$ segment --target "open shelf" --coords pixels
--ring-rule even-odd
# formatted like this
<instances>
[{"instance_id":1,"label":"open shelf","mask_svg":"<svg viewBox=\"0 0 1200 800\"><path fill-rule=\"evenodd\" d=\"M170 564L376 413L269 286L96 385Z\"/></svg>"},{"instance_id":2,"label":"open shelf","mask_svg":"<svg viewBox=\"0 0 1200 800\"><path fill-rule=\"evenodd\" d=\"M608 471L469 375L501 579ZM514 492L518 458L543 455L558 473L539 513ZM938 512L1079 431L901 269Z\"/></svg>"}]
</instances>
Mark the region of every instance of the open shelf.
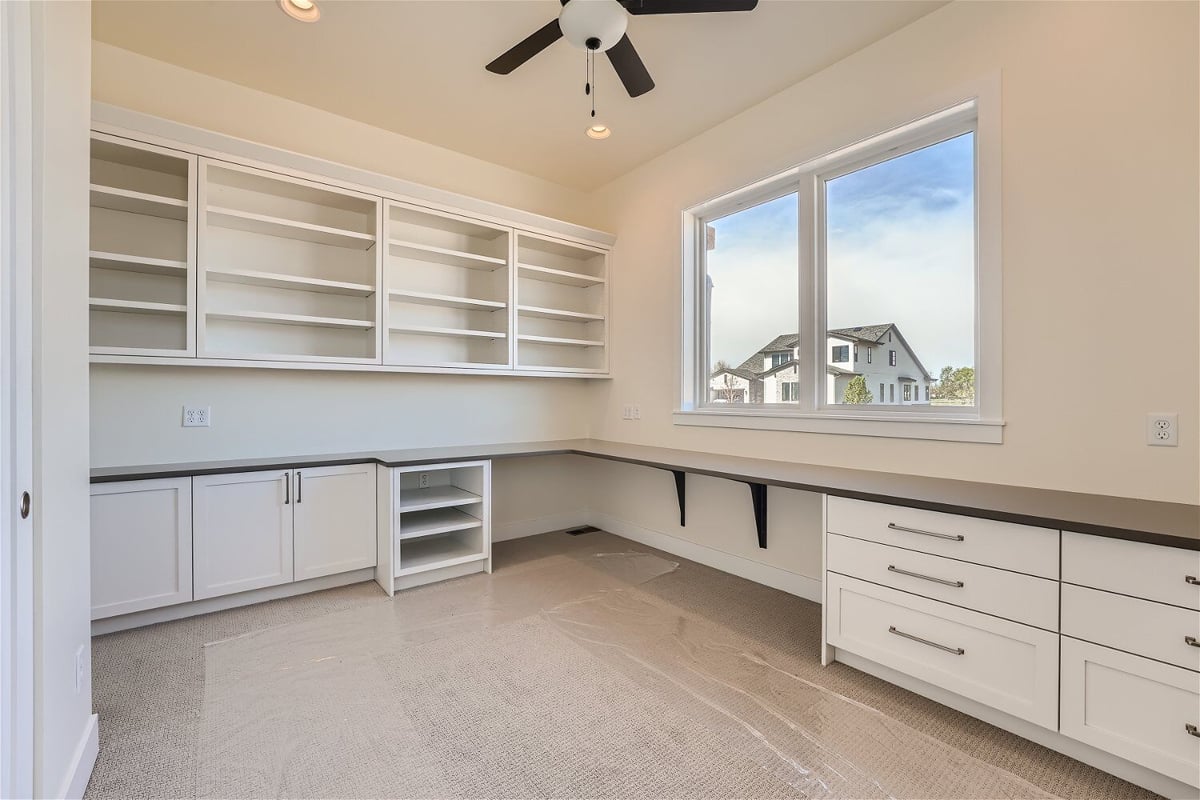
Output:
<instances>
[{"instance_id":1,"label":"open shelf","mask_svg":"<svg viewBox=\"0 0 1200 800\"><path fill-rule=\"evenodd\" d=\"M536 306L520 305L517 310L521 316L570 322L581 322L604 321L604 316L597 314L579 312L562 309L545 308Z\"/></svg>"},{"instance_id":2,"label":"open shelf","mask_svg":"<svg viewBox=\"0 0 1200 800\"><path fill-rule=\"evenodd\" d=\"M174 304L101 298L89 298L89 305L92 309L106 311L130 313L164 315L187 314L187 306L183 304Z\"/></svg>"},{"instance_id":3,"label":"open shelf","mask_svg":"<svg viewBox=\"0 0 1200 800\"><path fill-rule=\"evenodd\" d=\"M562 337L527 335L518 335L518 341L539 344L560 346L583 347L600 347L604 346L604 342L599 340L587 340Z\"/></svg>"},{"instance_id":4,"label":"open shelf","mask_svg":"<svg viewBox=\"0 0 1200 800\"><path fill-rule=\"evenodd\" d=\"M465 251L401 240L393 240L389 242L390 248L411 252L417 260L471 269L494 270L507 265L507 259L477 254Z\"/></svg>"},{"instance_id":5,"label":"open shelf","mask_svg":"<svg viewBox=\"0 0 1200 800\"><path fill-rule=\"evenodd\" d=\"M404 490L401 494L396 509L402 513L406 513L462 506L480 503L484 500L480 495L452 485L439 485L421 489Z\"/></svg>"},{"instance_id":6,"label":"open shelf","mask_svg":"<svg viewBox=\"0 0 1200 800\"><path fill-rule=\"evenodd\" d=\"M89 267L97 269L107 269L156 275L163 275L185 277L189 266L185 261L144 257L125 254L89 251Z\"/></svg>"},{"instance_id":7,"label":"open shelf","mask_svg":"<svg viewBox=\"0 0 1200 800\"><path fill-rule=\"evenodd\" d=\"M219 269L209 268L206 272L208 280L264 287L289 289L361 297L366 297L375 293L375 287L368 284L331 280L263 271L232 269Z\"/></svg>"},{"instance_id":8,"label":"open shelf","mask_svg":"<svg viewBox=\"0 0 1200 800\"><path fill-rule=\"evenodd\" d=\"M463 537L453 533L443 536L433 536L410 540L402 540L399 544L399 561L395 576L402 577L418 573L471 562L486 560L488 555L478 537Z\"/></svg>"},{"instance_id":9,"label":"open shelf","mask_svg":"<svg viewBox=\"0 0 1200 800\"><path fill-rule=\"evenodd\" d=\"M483 525L481 520L453 507L440 507L429 510L420 510L404 512L400 522L400 531L398 537L401 541L445 534L457 531L472 529ZM476 503L481 499L476 498Z\"/></svg>"},{"instance_id":10,"label":"open shelf","mask_svg":"<svg viewBox=\"0 0 1200 800\"><path fill-rule=\"evenodd\" d=\"M507 334L502 332L428 326L391 325L390 332L398 333L420 335L496 339L507 339Z\"/></svg>"},{"instance_id":11,"label":"open shelf","mask_svg":"<svg viewBox=\"0 0 1200 800\"><path fill-rule=\"evenodd\" d=\"M416 291L394 289L389 292L390 299L402 302L459 309L473 311L493 311L505 309L508 305L504 302Z\"/></svg>"},{"instance_id":12,"label":"open shelf","mask_svg":"<svg viewBox=\"0 0 1200 800\"><path fill-rule=\"evenodd\" d=\"M188 201L170 197L97 184L92 183L90 187L90 203L94 207L177 220L186 220L188 216Z\"/></svg>"},{"instance_id":13,"label":"open shelf","mask_svg":"<svg viewBox=\"0 0 1200 800\"><path fill-rule=\"evenodd\" d=\"M237 311L211 312L206 315L208 319L312 327L369 330L375 327L374 322L369 320L336 318L271 312L249 311Z\"/></svg>"},{"instance_id":14,"label":"open shelf","mask_svg":"<svg viewBox=\"0 0 1200 800\"><path fill-rule=\"evenodd\" d=\"M519 273L524 277L579 287L583 287L599 285L606 283L606 278L591 275L546 267L531 265L522 263L518 265Z\"/></svg>"},{"instance_id":15,"label":"open shelf","mask_svg":"<svg viewBox=\"0 0 1200 800\"><path fill-rule=\"evenodd\" d=\"M207 219L211 225L284 238L295 239L321 244L364 250L370 249L375 244L375 235L320 225L241 210L210 205L207 209Z\"/></svg>"}]
</instances>

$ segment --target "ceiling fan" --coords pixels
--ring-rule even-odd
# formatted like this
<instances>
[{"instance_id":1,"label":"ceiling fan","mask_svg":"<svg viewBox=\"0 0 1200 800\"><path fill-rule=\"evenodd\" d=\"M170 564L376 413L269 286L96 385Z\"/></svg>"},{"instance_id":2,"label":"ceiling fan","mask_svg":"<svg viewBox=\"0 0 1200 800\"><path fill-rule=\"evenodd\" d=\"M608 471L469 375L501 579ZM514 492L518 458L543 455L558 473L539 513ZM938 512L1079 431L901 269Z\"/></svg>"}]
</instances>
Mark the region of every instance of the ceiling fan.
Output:
<instances>
[{"instance_id":1,"label":"ceiling fan","mask_svg":"<svg viewBox=\"0 0 1200 800\"><path fill-rule=\"evenodd\" d=\"M594 52L605 52L630 96L637 97L652 90L656 85L626 33L629 15L669 14L750 11L756 7L758 0L561 0L563 6L558 18L548 23L486 66L488 71L498 74L508 74L564 36L572 46Z\"/></svg>"}]
</instances>

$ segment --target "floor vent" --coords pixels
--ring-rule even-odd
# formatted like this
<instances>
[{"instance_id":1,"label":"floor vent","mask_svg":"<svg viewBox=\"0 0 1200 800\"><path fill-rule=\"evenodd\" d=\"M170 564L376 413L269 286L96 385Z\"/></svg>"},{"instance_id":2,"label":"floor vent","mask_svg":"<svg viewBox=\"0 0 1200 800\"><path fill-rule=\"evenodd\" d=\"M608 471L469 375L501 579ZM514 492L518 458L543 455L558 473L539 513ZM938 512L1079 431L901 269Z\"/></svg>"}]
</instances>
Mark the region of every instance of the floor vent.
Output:
<instances>
[{"instance_id":1,"label":"floor vent","mask_svg":"<svg viewBox=\"0 0 1200 800\"><path fill-rule=\"evenodd\" d=\"M591 525L567 530L566 533L571 536L575 536L598 531L601 529Z\"/></svg>"}]
</instances>

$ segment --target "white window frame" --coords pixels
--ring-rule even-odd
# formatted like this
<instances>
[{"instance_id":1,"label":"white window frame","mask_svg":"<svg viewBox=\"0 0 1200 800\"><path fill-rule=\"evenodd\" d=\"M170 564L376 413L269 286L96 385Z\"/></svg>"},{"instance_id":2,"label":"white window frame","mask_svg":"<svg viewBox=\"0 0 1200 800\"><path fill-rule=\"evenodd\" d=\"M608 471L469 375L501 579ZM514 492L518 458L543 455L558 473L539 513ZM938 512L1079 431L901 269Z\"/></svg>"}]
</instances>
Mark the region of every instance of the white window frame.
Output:
<instances>
[{"instance_id":1,"label":"white window frame","mask_svg":"<svg viewBox=\"0 0 1200 800\"><path fill-rule=\"evenodd\" d=\"M672 419L679 425L829 433L953 441L1001 443L1004 422L1002 417L1000 87L998 74L959 93L953 101L927 105L923 113L908 116L909 121L751 185L700 204L683 212L683 315L680 405ZM976 406L968 409L916 405L895 409L828 404L825 399L826 289L824 270L824 182L968 132L975 132L975 220L976 224L975 311ZM748 405L737 408L707 404L707 383L710 359L706 302L705 225L714 220L792 193L799 197L799 326L798 369L801 377L799 403Z\"/></svg>"}]
</instances>

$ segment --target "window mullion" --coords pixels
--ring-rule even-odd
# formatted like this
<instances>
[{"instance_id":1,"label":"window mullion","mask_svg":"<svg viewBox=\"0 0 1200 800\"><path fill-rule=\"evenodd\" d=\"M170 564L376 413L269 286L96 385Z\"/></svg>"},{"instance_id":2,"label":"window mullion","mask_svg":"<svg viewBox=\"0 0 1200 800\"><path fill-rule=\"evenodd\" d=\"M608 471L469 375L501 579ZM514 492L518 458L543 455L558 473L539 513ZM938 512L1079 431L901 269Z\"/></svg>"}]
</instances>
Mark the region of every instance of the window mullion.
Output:
<instances>
[{"instance_id":1,"label":"window mullion","mask_svg":"<svg viewBox=\"0 0 1200 800\"><path fill-rule=\"evenodd\" d=\"M807 172L799 174L798 203L798 256L799 318L798 322L799 342L798 350L799 366L799 411L812 413L821 407L820 393L823 388L820 372L823 348L823 337L819 335L823 325L823 305L820 301L824 291L817 272L818 256L818 232L821 228L820 216L823 212L818 197L818 182L814 172Z\"/></svg>"}]
</instances>

